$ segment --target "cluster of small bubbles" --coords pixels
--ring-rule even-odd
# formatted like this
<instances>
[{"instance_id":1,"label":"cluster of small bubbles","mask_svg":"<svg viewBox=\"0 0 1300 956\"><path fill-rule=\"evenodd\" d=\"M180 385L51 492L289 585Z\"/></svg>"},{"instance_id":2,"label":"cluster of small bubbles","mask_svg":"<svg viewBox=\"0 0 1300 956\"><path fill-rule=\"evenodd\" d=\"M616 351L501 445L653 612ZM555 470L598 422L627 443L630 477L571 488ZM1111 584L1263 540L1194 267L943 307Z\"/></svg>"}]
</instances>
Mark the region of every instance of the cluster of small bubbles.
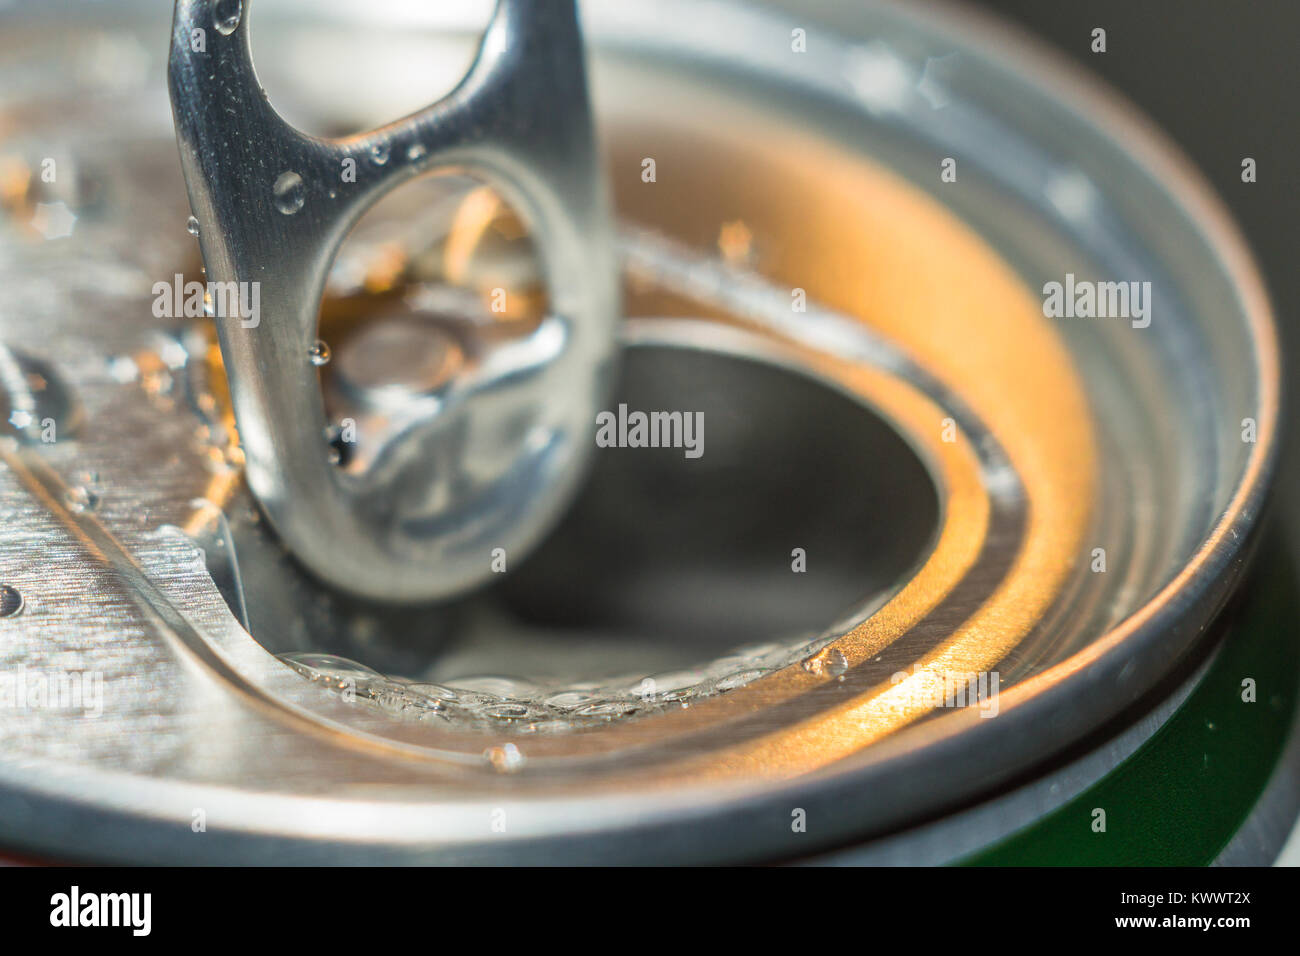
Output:
<instances>
[{"instance_id":1,"label":"cluster of small bubbles","mask_svg":"<svg viewBox=\"0 0 1300 956\"><path fill-rule=\"evenodd\" d=\"M303 208L305 201L305 188L302 178L296 171L286 171L277 178L273 186L273 195L276 207L282 213L286 215L293 215Z\"/></svg>"},{"instance_id":2,"label":"cluster of small bubbles","mask_svg":"<svg viewBox=\"0 0 1300 956\"><path fill-rule=\"evenodd\" d=\"M242 0L215 0L213 7L214 24L217 31L222 35L229 36L238 28L242 17Z\"/></svg>"},{"instance_id":3,"label":"cluster of small bubbles","mask_svg":"<svg viewBox=\"0 0 1300 956\"><path fill-rule=\"evenodd\" d=\"M499 675L466 677L440 684L386 676L348 659L320 653L281 654L281 659L315 684L340 690L345 682L355 693L355 701L375 707L388 714L417 719L435 717L453 728L482 731L508 726L512 732L529 735L563 733L640 715L688 707L695 700L733 691L781 668L796 664L827 641L822 639L793 647L781 644L765 644L742 648L703 667L642 676L569 684L537 682ZM827 673L836 673L844 656L835 650L825 656Z\"/></svg>"},{"instance_id":4,"label":"cluster of small bubbles","mask_svg":"<svg viewBox=\"0 0 1300 956\"><path fill-rule=\"evenodd\" d=\"M371 681L366 681L362 688L368 699L380 709L392 716L408 719L423 720L442 716L445 706L441 701L422 697L402 692L398 687L381 685Z\"/></svg>"},{"instance_id":5,"label":"cluster of small bubbles","mask_svg":"<svg viewBox=\"0 0 1300 956\"><path fill-rule=\"evenodd\" d=\"M322 367L328 364L331 360L332 356L332 352L328 344L322 340L317 339L309 349L309 357L312 365L318 367Z\"/></svg>"},{"instance_id":6,"label":"cluster of small bubbles","mask_svg":"<svg viewBox=\"0 0 1300 956\"><path fill-rule=\"evenodd\" d=\"M669 704L674 703L689 707L689 700L698 694L702 688L712 686L707 673L701 670L692 669L658 674L643 679L632 691L646 703ZM762 655L755 655L756 659Z\"/></svg>"},{"instance_id":7,"label":"cluster of small bubbles","mask_svg":"<svg viewBox=\"0 0 1300 956\"><path fill-rule=\"evenodd\" d=\"M331 655L314 653L281 654L280 659L312 682L328 690L355 697L355 700L373 704L379 709L394 715L419 718L438 715L442 708L441 702L428 696L405 692L407 682L389 678L357 662Z\"/></svg>"},{"instance_id":8,"label":"cluster of small bubbles","mask_svg":"<svg viewBox=\"0 0 1300 956\"><path fill-rule=\"evenodd\" d=\"M802 667L806 671L817 676L834 677L841 677L848 669L848 662L842 651L834 647L827 647L808 657L802 661Z\"/></svg>"},{"instance_id":9,"label":"cluster of small bubbles","mask_svg":"<svg viewBox=\"0 0 1300 956\"><path fill-rule=\"evenodd\" d=\"M195 216L191 215L187 221L186 228L190 235L197 237L200 235L200 227L199 222Z\"/></svg>"},{"instance_id":10,"label":"cluster of small bubbles","mask_svg":"<svg viewBox=\"0 0 1300 956\"><path fill-rule=\"evenodd\" d=\"M388 145L384 143L380 143L371 147L370 154L372 161L377 165L382 166L386 164L390 157L390 149Z\"/></svg>"},{"instance_id":11,"label":"cluster of small bubbles","mask_svg":"<svg viewBox=\"0 0 1300 956\"><path fill-rule=\"evenodd\" d=\"M714 682L714 689L718 692L727 692L750 683L763 675L763 670L755 668L730 675Z\"/></svg>"}]
</instances>

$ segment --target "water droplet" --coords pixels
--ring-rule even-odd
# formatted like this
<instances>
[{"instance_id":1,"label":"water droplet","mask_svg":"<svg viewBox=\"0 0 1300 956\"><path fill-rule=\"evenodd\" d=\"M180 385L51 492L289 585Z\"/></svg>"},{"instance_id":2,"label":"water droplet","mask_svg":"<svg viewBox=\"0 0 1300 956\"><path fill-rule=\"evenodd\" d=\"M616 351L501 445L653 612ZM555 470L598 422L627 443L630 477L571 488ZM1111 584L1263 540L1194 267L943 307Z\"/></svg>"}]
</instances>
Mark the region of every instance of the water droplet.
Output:
<instances>
[{"instance_id":1,"label":"water droplet","mask_svg":"<svg viewBox=\"0 0 1300 956\"><path fill-rule=\"evenodd\" d=\"M381 143L371 147L370 151L371 159L376 165L383 166L388 162L390 155L389 145Z\"/></svg>"},{"instance_id":2,"label":"water droplet","mask_svg":"<svg viewBox=\"0 0 1300 956\"><path fill-rule=\"evenodd\" d=\"M381 676L377 671L350 659L331 654L315 652L292 652L279 655L280 659L296 669L305 669L318 674L329 674L334 676L375 677Z\"/></svg>"},{"instance_id":3,"label":"water droplet","mask_svg":"<svg viewBox=\"0 0 1300 956\"><path fill-rule=\"evenodd\" d=\"M322 340L318 339L311 347L309 351L310 362L315 366L321 367L329 363L332 357L332 353L330 347Z\"/></svg>"},{"instance_id":4,"label":"water droplet","mask_svg":"<svg viewBox=\"0 0 1300 956\"><path fill-rule=\"evenodd\" d=\"M507 773L515 772L523 766L524 760L524 755L514 743L508 743L502 746L492 747L484 751L483 756L494 769L500 772Z\"/></svg>"},{"instance_id":5,"label":"water droplet","mask_svg":"<svg viewBox=\"0 0 1300 956\"><path fill-rule=\"evenodd\" d=\"M191 215L188 219L186 226L187 230L192 236L197 237L200 235L200 228L199 223L196 217Z\"/></svg>"},{"instance_id":6,"label":"water droplet","mask_svg":"<svg viewBox=\"0 0 1300 956\"><path fill-rule=\"evenodd\" d=\"M848 670L848 663L844 654L838 648L830 647L822 650L804 660L801 665L805 671L818 676L837 677L842 675Z\"/></svg>"},{"instance_id":7,"label":"water droplet","mask_svg":"<svg viewBox=\"0 0 1300 956\"><path fill-rule=\"evenodd\" d=\"M489 717L502 720L514 720L526 718L531 715L531 709L524 703L511 701L493 704L483 709L483 715Z\"/></svg>"},{"instance_id":8,"label":"water droplet","mask_svg":"<svg viewBox=\"0 0 1300 956\"><path fill-rule=\"evenodd\" d=\"M22 611L24 603L21 593L10 585L0 585L0 618L16 616Z\"/></svg>"},{"instance_id":9,"label":"water droplet","mask_svg":"<svg viewBox=\"0 0 1300 956\"><path fill-rule=\"evenodd\" d=\"M409 161L415 162L423 158L427 153L426 147L423 144L415 143L408 148L407 155Z\"/></svg>"},{"instance_id":10,"label":"water droplet","mask_svg":"<svg viewBox=\"0 0 1300 956\"><path fill-rule=\"evenodd\" d=\"M220 34L228 36L238 28L242 17L242 0L215 0L213 8L215 27Z\"/></svg>"},{"instance_id":11,"label":"water droplet","mask_svg":"<svg viewBox=\"0 0 1300 956\"><path fill-rule=\"evenodd\" d=\"M637 710L637 705L631 702L624 701L606 700L587 705L574 710L574 716L601 718L606 719L624 716Z\"/></svg>"},{"instance_id":12,"label":"water droplet","mask_svg":"<svg viewBox=\"0 0 1300 956\"><path fill-rule=\"evenodd\" d=\"M301 176L293 171L286 171L279 176L274 183L273 192L276 206L282 214L291 215L297 212L303 207L305 200L305 188Z\"/></svg>"}]
</instances>

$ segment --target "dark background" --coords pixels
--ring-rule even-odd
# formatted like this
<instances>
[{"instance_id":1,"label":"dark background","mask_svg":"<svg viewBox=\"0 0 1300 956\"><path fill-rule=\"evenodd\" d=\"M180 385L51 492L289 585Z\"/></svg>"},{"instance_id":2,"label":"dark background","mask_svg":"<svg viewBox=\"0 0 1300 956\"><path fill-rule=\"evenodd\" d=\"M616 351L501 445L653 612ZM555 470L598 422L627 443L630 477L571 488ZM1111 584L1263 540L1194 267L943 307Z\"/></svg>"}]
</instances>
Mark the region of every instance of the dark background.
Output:
<instances>
[{"instance_id":1,"label":"dark background","mask_svg":"<svg viewBox=\"0 0 1300 956\"><path fill-rule=\"evenodd\" d=\"M1300 361L1300 179L1300 0L979 0L972 5L1014 22L1111 85L1154 120L1190 157L1228 205L1256 255L1272 298L1284 349L1284 437L1275 500L1275 518L1288 524L1291 542L1300 542L1300 442L1292 441L1300 414L1300 391L1293 383ZM1257 182L1248 185L1240 179L1242 157L1257 160ZM1096 27L1106 28L1107 53L1091 53L1091 30Z\"/></svg>"}]
</instances>

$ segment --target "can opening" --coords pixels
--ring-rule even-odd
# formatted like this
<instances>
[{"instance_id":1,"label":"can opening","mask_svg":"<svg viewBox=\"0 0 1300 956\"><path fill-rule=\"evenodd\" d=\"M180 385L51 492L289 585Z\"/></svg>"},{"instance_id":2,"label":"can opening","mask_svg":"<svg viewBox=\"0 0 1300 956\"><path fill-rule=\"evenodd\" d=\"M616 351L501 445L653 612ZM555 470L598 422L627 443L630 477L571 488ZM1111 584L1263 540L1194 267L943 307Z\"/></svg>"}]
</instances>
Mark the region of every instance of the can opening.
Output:
<instances>
[{"instance_id":1,"label":"can opening","mask_svg":"<svg viewBox=\"0 0 1300 956\"><path fill-rule=\"evenodd\" d=\"M514 567L506 558L499 583L458 601L420 608L395 608L352 599L321 586L283 553L249 506L231 509L231 533L253 637L300 668L328 672L358 663L395 681L388 693L409 682L474 692L486 715L497 718L502 699L526 707L504 717L555 730L574 725L573 715L545 703L575 693L588 704L618 704L617 713L634 712L646 686L684 698L731 689L814 652L844 621L864 618L892 595L931 548L940 518L939 494L924 465L900 435L873 411L807 375L747 356L642 343L628 349L616 409L678 411L703 418L703 454L693 458L681 447L610 447L598 449L592 473L571 512L535 553ZM481 714L471 708L463 715L471 727Z\"/></svg>"}]
</instances>

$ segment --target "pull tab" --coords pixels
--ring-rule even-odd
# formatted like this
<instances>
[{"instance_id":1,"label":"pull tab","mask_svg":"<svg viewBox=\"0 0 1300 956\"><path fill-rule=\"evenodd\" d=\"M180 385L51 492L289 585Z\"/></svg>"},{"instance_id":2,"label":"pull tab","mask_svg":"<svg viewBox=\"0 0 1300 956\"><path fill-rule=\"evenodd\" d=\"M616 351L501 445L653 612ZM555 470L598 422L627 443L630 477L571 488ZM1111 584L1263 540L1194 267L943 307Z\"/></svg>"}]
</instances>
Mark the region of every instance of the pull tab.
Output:
<instances>
[{"instance_id":1,"label":"pull tab","mask_svg":"<svg viewBox=\"0 0 1300 956\"><path fill-rule=\"evenodd\" d=\"M489 575L495 548L516 557L538 542L573 494L593 445L591 428L611 384L619 303L615 252L588 96L580 30L574 0L499 0L472 67L453 93L425 110L369 133L334 140L311 137L290 126L271 108L254 74L248 24L250 0L176 0L169 71L170 90L181 158L209 282L258 283L259 318L216 319L250 486L273 527L304 565L331 584L370 598L399 601L435 600L471 588ZM383 195L422 172L452 166L484 178L521 212L537 245L549 290L551 312L527 339L501 347L450 380L433 404L362 476L343 472L331 460L324 403L312 352L325 277L349 228ZM344 160L355 163L355 182L343 182Z\"/></svg>"}]
</instances>

